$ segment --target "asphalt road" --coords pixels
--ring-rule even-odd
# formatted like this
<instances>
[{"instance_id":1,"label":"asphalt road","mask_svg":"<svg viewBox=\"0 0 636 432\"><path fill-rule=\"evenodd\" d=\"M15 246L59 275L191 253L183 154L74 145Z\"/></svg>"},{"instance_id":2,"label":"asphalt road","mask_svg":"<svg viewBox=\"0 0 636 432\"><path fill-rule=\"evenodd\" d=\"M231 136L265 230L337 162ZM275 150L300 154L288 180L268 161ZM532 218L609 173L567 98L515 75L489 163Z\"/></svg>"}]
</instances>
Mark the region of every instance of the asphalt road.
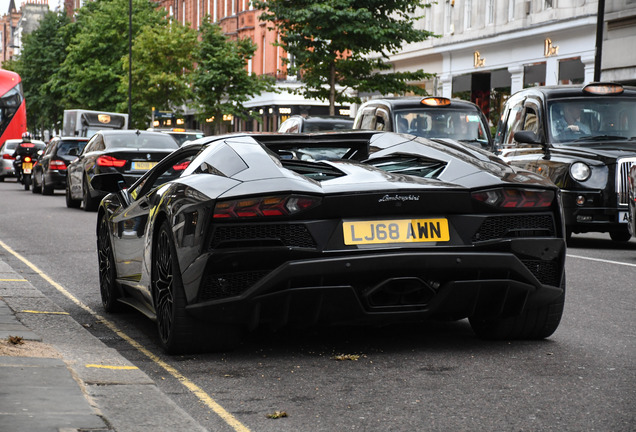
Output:
<instances>
[{"instance_id":1,"label":"asphalt road","mask_svg":"<svg viewBox=\"0 0 636 432\"><path fill-rule=\"evenodd\" d=\"M238 349L230 353L189 356L165 356L158 347L154 324L133 310L106 316L100 304L95 243L95 214L66 208L62 190L50 197L25 192L13 179L0 184L0 239L94 312L87 312L15 257L0 249L1 258L105 343L114 348L149 375L165 393L209 431L466 431L636 431L636 239L620 245L602 234L575 235L568 248L566 309L560 327L549 340L534 342L487 342L476 339L466 321L382 328L261 331L250 335ZM96 314L100 314L122 331L116 335ZM130 340L151 352L151 357L133 346ZM288 415L278 419L267 418L278 411ZM144 410L143 400L131 401Z\"/></svg>"}]
</instances>

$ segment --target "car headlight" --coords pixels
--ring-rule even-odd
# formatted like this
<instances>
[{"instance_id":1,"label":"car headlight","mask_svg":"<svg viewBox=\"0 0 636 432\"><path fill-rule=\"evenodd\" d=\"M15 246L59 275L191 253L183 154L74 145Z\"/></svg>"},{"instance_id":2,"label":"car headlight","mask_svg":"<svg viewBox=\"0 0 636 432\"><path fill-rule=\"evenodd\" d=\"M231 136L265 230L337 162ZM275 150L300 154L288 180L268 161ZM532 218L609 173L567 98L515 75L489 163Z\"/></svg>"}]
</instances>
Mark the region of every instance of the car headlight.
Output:
<instances>
[{"instance_id":1,"label":"car headlight","mask_svg":"<svg viewBox=\"0 0 636 432\"><path fill-rule=\"evenodd\" d=\"M589 178L591 174L591 170L589 166L582 162L574 162L570 167L570 174L572 178L578 181L585 181Z\"/></svg>"}]
</instances>

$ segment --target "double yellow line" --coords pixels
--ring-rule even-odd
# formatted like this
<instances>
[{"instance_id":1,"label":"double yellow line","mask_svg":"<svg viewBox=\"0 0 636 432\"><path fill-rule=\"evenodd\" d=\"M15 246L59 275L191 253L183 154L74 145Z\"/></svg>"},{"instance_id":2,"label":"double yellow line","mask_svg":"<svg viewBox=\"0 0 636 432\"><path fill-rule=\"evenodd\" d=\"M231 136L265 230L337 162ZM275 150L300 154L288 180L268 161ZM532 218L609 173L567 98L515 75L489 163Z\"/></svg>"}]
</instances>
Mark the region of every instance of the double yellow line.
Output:
<instances>
[{"instance_id":1,"label":"double yellow line","mask_svg":"<svg viewBox=\"0 0 636 432\"><path fill-rule=\"evenodd\" d=\"M130 344L130 345L143 354L177 380L199 399L203 403L219 416L224 421L236 431L245 432L249 432L249 429L241 423L231 414L210 397L206 392L197 385L182 374L176 369L162 360L138 342L123 332L113 323L94 311L78 299L66 289L52 279L33 264L2 241L0 241L0 246L21 261L61 293L82 309L104 324L113 332ZM87 365L87 367L95 367L95 365Z\"/></svg>"}]
</instances>

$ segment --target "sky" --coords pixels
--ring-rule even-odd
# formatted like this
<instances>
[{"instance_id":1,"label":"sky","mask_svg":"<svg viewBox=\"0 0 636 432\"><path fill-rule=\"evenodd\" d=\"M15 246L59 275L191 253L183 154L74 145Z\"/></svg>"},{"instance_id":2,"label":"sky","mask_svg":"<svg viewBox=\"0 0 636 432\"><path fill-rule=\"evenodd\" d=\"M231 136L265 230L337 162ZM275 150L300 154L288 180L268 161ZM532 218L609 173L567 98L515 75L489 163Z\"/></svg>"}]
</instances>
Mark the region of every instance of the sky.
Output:
<instances>
[{"instance_id":1,"label":"sky","mask_svg":"<svg viewBox=\"0 0 636 432\"><path fill-rule=\"evenodd\" d=\"M7 14L9 5L11 0L0 0L0 16ZM50 10L54 10L58 4L63 4L62 0L48 0ZM19 10L22 4L26 0L14 0L14 3L17 9Z\"/></svg>"}]
</instances>

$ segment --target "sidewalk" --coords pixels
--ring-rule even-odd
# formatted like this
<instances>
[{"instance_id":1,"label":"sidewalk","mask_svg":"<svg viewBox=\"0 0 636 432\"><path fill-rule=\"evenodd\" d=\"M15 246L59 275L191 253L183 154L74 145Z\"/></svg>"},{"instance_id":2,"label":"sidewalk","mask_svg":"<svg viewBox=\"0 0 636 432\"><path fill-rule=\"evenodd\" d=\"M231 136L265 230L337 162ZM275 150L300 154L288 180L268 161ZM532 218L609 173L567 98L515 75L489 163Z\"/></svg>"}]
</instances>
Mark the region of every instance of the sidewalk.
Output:
<instances>
[{"instance_id":1,"label":"sidewalk","mask_svg":"<svg viewBox=\"0 0 636 432\"><path fill-rule=\"evenodd\" d=\"M10 267L0 258L0 432L89 431L145 432L174 431L205 431L198 423L156 387L151 379L116 351L106 346ZM23 344L11 344L8 337L22 338Z\"/></svg>"}]
</instances>

